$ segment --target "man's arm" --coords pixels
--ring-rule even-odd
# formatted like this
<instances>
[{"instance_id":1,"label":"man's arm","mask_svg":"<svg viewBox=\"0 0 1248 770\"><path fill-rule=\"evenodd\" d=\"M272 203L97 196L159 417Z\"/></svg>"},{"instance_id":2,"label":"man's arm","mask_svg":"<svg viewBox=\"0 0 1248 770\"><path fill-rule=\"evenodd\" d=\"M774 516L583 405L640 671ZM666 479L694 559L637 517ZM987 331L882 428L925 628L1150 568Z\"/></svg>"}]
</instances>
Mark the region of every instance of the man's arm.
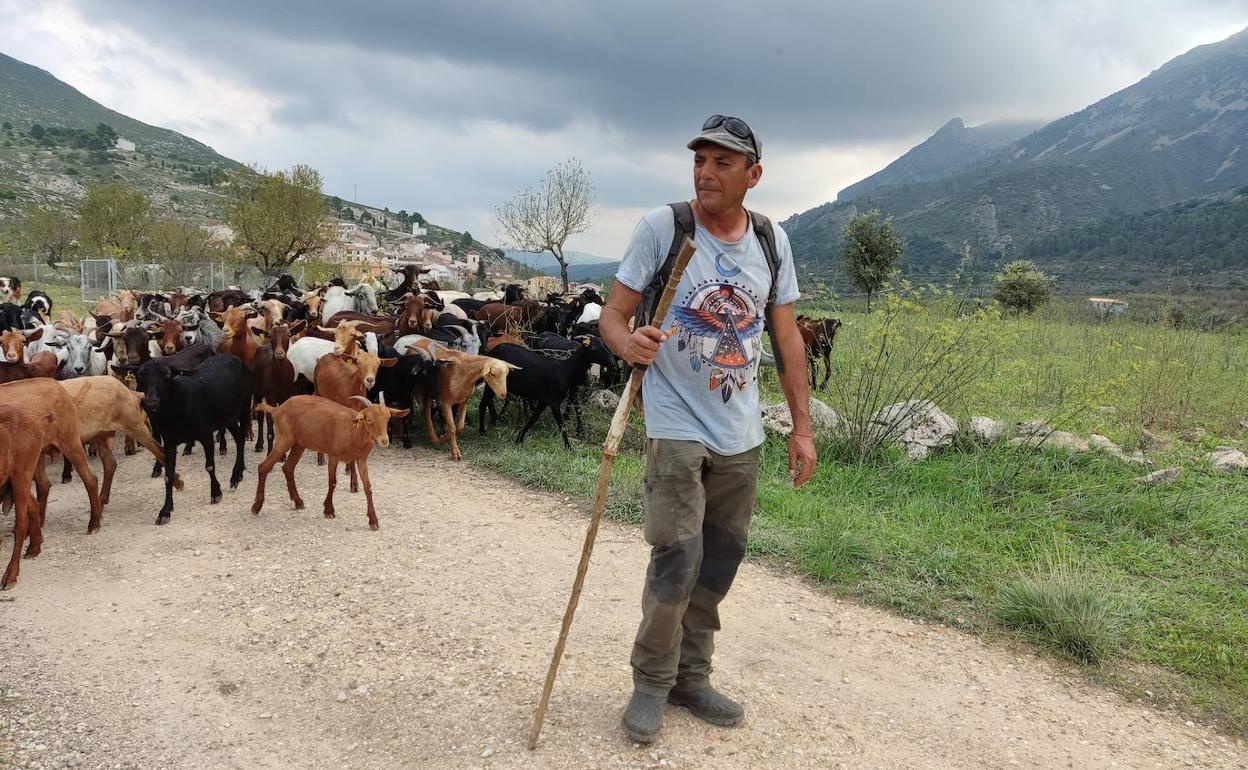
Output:
<instances>
[{"instance_id":1,"label":"man's arm","mask_svg":"<svg viewBox=\"0 0 1248 770\"><path fill-rule=\"evenodd\" d=\"M800 487L812 477L817 461L809 405L809 396L805 347L795 321L794 304L774 305L771 312L775 342L780 347L777 357L784 361L784 371L779 374L780 383L792 416L793 429L790 437L789 452L789 470L795 487Z\"/></svg>"},{"instance_id":2,"label":"man's arm","mask_svg":"<svg viewBox=\"0 0 1248 770\"><path fill-rule=\"evenodd\" d=\"M616 280L599 319L599 327L603 340L610 350L632 366L649 366L658 353L659 346L668 336L655 326L647 325L630 332L628 326L642 298L641 294Z\"/></svg>"}]
</instances>

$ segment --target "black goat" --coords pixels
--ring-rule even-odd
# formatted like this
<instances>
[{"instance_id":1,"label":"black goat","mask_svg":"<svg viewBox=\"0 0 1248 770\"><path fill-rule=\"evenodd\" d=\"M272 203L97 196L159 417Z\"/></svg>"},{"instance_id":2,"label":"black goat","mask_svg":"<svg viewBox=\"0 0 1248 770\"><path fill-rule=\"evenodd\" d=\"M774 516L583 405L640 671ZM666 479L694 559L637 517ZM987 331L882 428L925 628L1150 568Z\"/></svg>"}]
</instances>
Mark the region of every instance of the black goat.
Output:
<instances>
[{"instance_id":1,"label":"black goat","mask_svg":"<svg viewBox=\"0 0 1248 770\"><path fill-rule=\"evenodd\" d=\"M560 430L566 447L571 448L561 408L565 400L570 400L576 417L578 438L584 433L577 390L586 380L589 365L604 360L591 337L578 337L572 341L576 344L563 361L514 344L500 344L486 354L520 367L510 371L507 380L507 393L536 404L526 423L517 435L516 443L522 443L525 436L546 408L550 410ZM496 421L493 392L486 388L479 406L479 432L485 434L485 414L488 409Z\"/></svg>"},{"instance_id":2,"label":"black goat","mask_svg":"<svg viewBox=\"0 0 1248 770\"><path fill-rule=\"evenodd\" d=\"M252 396L251 376L240 359L229 354L214 354L194 368L153 360L139 367L136 378L138 387L143 393L143 405L152 423L153 432L165 448L167 464L165 468L165 500L155 524L164 524L170 519L173 508L173 487L176 474L177 444L199 442L204 450L205 466L211 480L210 503L220 502L222 491L215 473L215 456L212 445L214 430L229 429L237 447L236 458L230 479L230 487L235 489L242 480L244 468L243 446L249 421Z\"/></svg>"},{"instance_id":3,"label":"black goat","mask_svg":"<svg viewBox=\"0 0 1248 770\"><path fill-rule=\"evenodd\" d=\"M378 342L378 355L384 359L397 359L395 365L380 367L377 372L375 384L368 394L369 400L378 403L380 395L384 394L386 403L394 408L411 409L414 400L413 395L418 385L424 384L424 392L437 393L437 363L418 351L400 356L395 349L384 343ZM400 420L401 436L404 448L411 448L410 420L414 419L415 409L404 418L392 418Z\"/></svg>"}]
</instances>

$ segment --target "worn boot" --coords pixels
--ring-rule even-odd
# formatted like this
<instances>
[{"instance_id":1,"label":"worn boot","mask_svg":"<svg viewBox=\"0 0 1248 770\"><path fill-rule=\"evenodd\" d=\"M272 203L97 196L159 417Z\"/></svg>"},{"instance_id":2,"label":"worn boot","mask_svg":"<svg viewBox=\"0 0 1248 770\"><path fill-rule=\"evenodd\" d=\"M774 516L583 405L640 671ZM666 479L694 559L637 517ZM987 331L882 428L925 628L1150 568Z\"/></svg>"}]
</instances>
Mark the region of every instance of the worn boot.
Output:
<instances>
[{"instance_id":1,"label":"worn boot","mask_svg":"<svg viewBox=\"0 0 1248 770\"><path fill-rule=\"evenodd\" d=\"M684 691L672 690L668 696L668 702L676 706L687 708L692 715L710 724L721 726L736 726L744 717L744 710L739 704L708 686L699 689Z\"/></svg>"},{"instance_id":2,"label":"worn boot","mask_svg":"<svg viewBox=\"0 0 1248 770\"><path fill-rule=\"evenodd\" d=\"M635 691L623 715L621 725L625 733L635 741L643 743L650 743L654 741L660 730L662 723L662 712L664 701L662 697Z\"/></svg>"}]
</instances>

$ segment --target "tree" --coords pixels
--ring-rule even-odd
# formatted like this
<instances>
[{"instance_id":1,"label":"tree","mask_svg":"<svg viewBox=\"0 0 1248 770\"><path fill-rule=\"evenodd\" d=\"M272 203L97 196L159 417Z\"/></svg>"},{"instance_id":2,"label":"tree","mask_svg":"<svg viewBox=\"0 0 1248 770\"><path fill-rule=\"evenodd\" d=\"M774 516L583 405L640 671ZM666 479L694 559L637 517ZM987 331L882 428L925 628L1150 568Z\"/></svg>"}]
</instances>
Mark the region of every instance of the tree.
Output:
<instances>
[{"instance_id":1,"label":"tree","mask_svg":"<svg viewBox=\"0 0 1248 770\"><path fill-rule=\"evenodd\" d=\"M33 139L38 140L42 138L45 134L45 130L44 127L37 123L32 125L28 132L28 136Z\"/></svg>"},{"instance_id":2,"label":"tree","mask_svg":"<svg viewBox=\"0 0 1248 770\"><path fill-rule=\"evenodd\" d=\"M565 293L569 288L568 266L564 253L564 245L569 237L587 231L596 219L594 188L588 171L575 159L569 159L549 170L537 186L522 190L514 198L496 207L496 221L501 240L517 249L535 253L550 251L560 265L562 283Z\"/></svg>"},{"instance_id":3,"label":"tree","mask_svg":"<svg viewBox=\"0 0 1248 770\"><path fill-rule=\"evenodd\" d=\"M870 311L871 297L882 289L898 267L905 248L902 241L892 230L892 217L881 219L882 215L879 209L875 209L854 216L846 223L843 233L845 242L844 251L847 269L854 286L867 295L867 310Z\"/></svg>"},{"instance_id":4,"label":"tree","mask_svg":"<svg viewBox=\"0 0 1248 770\"><path fill-rule=\"evenodd\" d=\"M23 245L39 254L49 266L53 267L73 250L75 242L78 238L78 224L76 219L61 211L33 206L28 206L24 211L19 227L20 239Z\"/></svg>"},{"instance_id":5,"label":"tree","mask_svg":"<svg viewBox=\"0 0 1248 770\"><path fill-rule=\"evenodd\" d=\"M12 123L6 120L0 126L3 130L7 132L12 130Z\"/></svg>"},{"instance_id":6,"label":"tree","mask_svg":"<svg viewBox=\"0 0 1248 770\"><path fill-rule=\"evenodd\" d=\"M224 219L235 232L234 243L241 251L245 260L257 266L267 275L277 275L303 255L323 249L332 241L332 231L327 221L328 207L321 192L322 180L320 173L307 165L296 165L288 172L280 171L270 176L249 168L240 168L232 174L227 185Z\"/></svg>"},{"instance_id":7,"label":"tree","mask_svg":"<svg viewBox=\"0 0 1248 770\"><path fill-rule=\"evenodd\" d=\"M1054 291L1055 279L1042 271L1030 260L1016 260L1005 265L1001 272L994 276L996 287L995 299L1006 309L1019 313L1030 313L1051 299Z\"/></svg>"},{"instance_id":8,"label":"tree","mask_svg":"<svg viewBox=\"0 0 1248 770\"><path fill-rule=\"evenodd\" d=\"M80 240L84 248L92 252L124 258L142 249L144 236L150 224L150 201L139 191L120 183L111 183L90 188L80 208L79 215Z\"/></svg>"}]
</instances>

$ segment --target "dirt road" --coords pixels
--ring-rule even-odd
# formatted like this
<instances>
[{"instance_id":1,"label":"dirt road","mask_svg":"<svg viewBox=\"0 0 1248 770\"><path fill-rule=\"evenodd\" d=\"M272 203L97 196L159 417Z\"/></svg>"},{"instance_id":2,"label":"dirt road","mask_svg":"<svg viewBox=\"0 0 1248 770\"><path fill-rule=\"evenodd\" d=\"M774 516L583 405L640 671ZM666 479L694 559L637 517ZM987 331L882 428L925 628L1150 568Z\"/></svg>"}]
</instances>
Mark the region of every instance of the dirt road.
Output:
<instances>
[{"instance_id":1,"label":"dirt road","mask_svg":"<svg viewBox=\"0 0 1248 770\"><path fill-rule=\"evenodd\" d=\"M946 628L922 625L822 594L797 579L747 564L725 606L716 681L747 706L747 723L735 730L714 729L670 708L661 740L646 748L623 739L616 724L631 683L626 659L636 622L646 548L636 528L605 525L538 752L523 745L580 549L584 503L533 492L468 465L451 465L442 454L391 450L374 455L373 475L382 530L368 531L361 498L339 485L339 519L322 519L323 471L305 459L300 487L311 509L294 512L278 473L270 478L267 508L258 518L247 512L255 481L252 455L244 486L210 507L200 456L179 465L187 484L168 527L152 526L162 489L139 456L123 460L100 534L85 536L85 496L79 484L54 486L44 555L25 563L18 589L0 596L0 767L150 768L627 767L719 768L936 767L1248 767L1248 746L1082 682L1077 672Z\"/></svg>"}]
</instances>

